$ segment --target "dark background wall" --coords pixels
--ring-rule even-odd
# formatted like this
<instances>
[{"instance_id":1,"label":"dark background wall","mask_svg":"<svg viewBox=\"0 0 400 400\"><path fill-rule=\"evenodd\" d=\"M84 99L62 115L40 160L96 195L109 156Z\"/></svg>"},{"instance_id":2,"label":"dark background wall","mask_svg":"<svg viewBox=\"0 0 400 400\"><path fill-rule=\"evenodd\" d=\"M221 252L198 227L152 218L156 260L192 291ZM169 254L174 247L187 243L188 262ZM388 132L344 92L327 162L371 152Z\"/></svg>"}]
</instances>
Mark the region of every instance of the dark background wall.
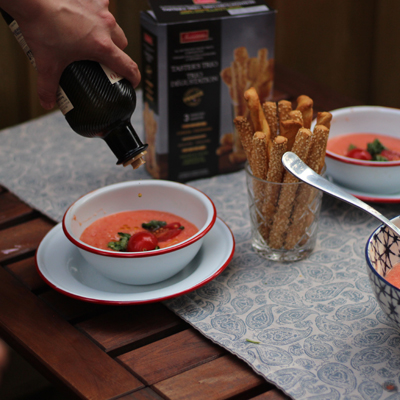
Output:
<instances>
[{"instance_id":1,"label":"dark background wall","mask_svg":"<svg viewBox=\"0 0 400 400\"><path fill-rule=\"evenodd\" d=\"M400 0L267 0L268 5L277 10L276 41L276 50L275 59L277 63L300 72L317 81L365 104L389 106L400 108L400 25L398 21L400 17ZM30 65L6 25L0 20L0 129L17 124L44 114L37 100L35 72ZM129 42L126 52L140 65L139 20L139 10L149 9L147 0L110 0L110 9L125 32Z\"/></svg>"}]
</instances>

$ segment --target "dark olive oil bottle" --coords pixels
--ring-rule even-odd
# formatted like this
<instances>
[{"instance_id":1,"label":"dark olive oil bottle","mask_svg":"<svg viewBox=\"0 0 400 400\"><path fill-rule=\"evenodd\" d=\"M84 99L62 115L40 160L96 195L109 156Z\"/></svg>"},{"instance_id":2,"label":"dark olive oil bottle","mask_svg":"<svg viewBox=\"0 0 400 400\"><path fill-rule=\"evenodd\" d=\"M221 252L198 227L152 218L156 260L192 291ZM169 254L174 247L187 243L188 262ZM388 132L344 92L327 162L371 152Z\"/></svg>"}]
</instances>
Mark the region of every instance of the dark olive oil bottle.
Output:
<instances>
[{"instance_id":1,"label":"dark olive oil bottle","mask_svg":"<svg viewBox=\"0 0 400 400\"><path fill-rule=\"evenodd\" d=\"M61 77L59 89L57 95L57 102L71 128L77 133L86 137L96 137L104 140L118 159L117 164L130 165L135 169L144 163L143 157L146 153L147 144L143 144L132 126L130 120L136 106L136 95L134 89L129 81L119 76L105 66L93 61L76 61L67 66ZM33 65L35 66L34 57L23 38L17 23L10 15L1 10L3 17Z\"/></svg>"}]
</instances>

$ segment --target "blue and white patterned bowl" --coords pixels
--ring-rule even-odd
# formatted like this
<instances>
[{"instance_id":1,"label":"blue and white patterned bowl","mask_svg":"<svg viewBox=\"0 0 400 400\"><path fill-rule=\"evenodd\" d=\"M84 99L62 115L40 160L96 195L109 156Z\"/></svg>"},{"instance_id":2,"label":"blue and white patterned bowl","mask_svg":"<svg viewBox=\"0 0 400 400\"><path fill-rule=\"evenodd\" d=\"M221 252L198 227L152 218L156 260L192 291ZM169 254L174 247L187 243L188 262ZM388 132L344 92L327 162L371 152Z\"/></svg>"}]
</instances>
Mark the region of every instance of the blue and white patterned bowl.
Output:
<instances>
[{"instance_id":1,"label":"blue and white patterned bowl","mask_svg":"<svg viewBox=\"0 0 400 400\"><path fill-rule=\"evenodd\" d=\"M372 288L378 303L380 307L390 320L393 321L400 329L400 289L389 283L385 278L388 272L398 263L400 263L400 237L395 234L392 230L385 226L380 226L371 235L367 243L365 252L367 264L367 270ZM400 217L397 217L392 220L397 226L400 226Z\"/></svg>"}]
</instances>

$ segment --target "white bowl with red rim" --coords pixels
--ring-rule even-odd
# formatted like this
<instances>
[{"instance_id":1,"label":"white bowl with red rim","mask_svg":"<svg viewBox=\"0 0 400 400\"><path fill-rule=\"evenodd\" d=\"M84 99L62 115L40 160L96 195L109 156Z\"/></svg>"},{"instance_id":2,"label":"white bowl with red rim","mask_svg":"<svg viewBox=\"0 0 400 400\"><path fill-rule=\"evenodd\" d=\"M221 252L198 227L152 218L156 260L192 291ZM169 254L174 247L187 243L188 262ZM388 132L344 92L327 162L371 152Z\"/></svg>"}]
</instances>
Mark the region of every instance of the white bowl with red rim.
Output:
<instances>
[{"instance_id":1,"label":"white bowl with red rim","mask_svg":"<svg viewBox=\"0 0 400 400\"><path fill-rule=\"evenodd\" d=\"M334 181L340 185L353 190L366 193L383 194L391 194L400 192L400 161L370 161L355 159L340 155L327 150L325 162L326 160L327 173ZM331 111L332 116L332 120L329 139L340 135L355 133L366 133L379 134L394 137L400 139L400 110L392 108L376 106L354 106Z\"/></svg>"},{"instance_id":2,"label":"white bowl with red rim","mask_svg":"<svg viewBox=\"0 0 400 400\"><path fill-rule=\"evenodd\" d=\"M64 215L62 225L64 233L71 243L75 245L86 261L105 277L121 283L140 285L152 284L168 279L183 269L195 256L201 247L204 238L214 225L217 215L215 206L210 198L202 192L190 186L180 183L163 180L141 180L118 183L101 188L84 195L70 206ZM152 210L168 212L177 215L194 224L198 229L197 233L180 243L158 250L135 252L123 252L100 249L87 244L79 239L86 228L95 221L105 216L121 212L135 210Z\"/></svg>"}]
</instances>

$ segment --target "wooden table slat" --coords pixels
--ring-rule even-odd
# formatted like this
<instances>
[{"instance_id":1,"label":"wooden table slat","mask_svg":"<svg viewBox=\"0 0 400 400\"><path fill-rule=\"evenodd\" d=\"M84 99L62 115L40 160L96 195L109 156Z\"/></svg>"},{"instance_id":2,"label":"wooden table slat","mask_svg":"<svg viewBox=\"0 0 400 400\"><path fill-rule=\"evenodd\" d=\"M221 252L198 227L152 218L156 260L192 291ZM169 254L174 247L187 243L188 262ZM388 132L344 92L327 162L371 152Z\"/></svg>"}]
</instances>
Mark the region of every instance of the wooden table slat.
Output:
<instances>
[{"instance_id":1,"label":"wooden table slat","mask_svg":"<svg viewBox=\"0 0 400 400\"><path fill-rule=\"evenodd\" d=\"M95 317L78 324L77 327L90 337L103 349L108 352L124 346L131 345L136 342L142 343L143 341L152 340L152 337L161 334L166 331L184 324L184 322L160 303L155 303L136 306L127 306L116 308L109 312Z\"/></svg>"},{"instance_id":2,"label":"wooden table slat","mask_svg":"<svg viewBox=\"0 0 400 400\"><path fill-rule=\"evenodd\" d=\"M0 192L0 228L8 227L11 223L15 223L15 221L33 214L34 210L19 199L13 194L9 192Z\"/></svg>"},{"instance_id":3,"label":"wooden table slat","mask_svg":"<svg viewBox=\"0 0 400 400\"><path fill-rule=\"evenodd\" d=\"M109 307L103 305L90 302L86 302L65 295L54 290L49 290L44 293L39 295L39 298L46 302L49 306L55 310L65 319L69 321L80 318L79 319L96 314L96 315L109 309Z\"/></svg>"},{"instance_id":4,"label":"wooden table slat","mask_svg":"<svg viewBox=\"0 0 400 400\"><path fill-rule=\"evenodd\" d=\"M158 383L153 386L161 395L170 400L206 400L227 399L231 397L250 390L260 385L265 384L265 380L260 376L255 374L250 367L234 356L229 354L195 368L176 376Z\"/></svg>"},{"instance_id":5,"label":"wooden table slat","mask_svg":"<svg viewBox=\"0 0 400 400\"><path fill-rule=\"evenodd\" d=\"M252 398L251 400L290 400L290 398L277 389L272 389L274 390L268 390L270 391L261 394L257 396Z\"/></svg>"},{"instance_id":6,"label":"wooden table slat","mask_svg":"<svg viewBox=\"0 0 400 400\"><path fill-rule=\"evenodd\" d=\"M204 340L204 336L199 333L192 328L188 329L117 357L118 361L143 379L147 385L152 385L158 382L179 374L185 371L215 359L226 353L223 348L214 344L210 341Z\"/></svg>"},{"instance_id":7,"label":"wooden table slat","mask_svg":"<svg viewBox=\"0 0 400 400\"><path fill-rule=\"evenodd\" d=\"M27 286L30 290L34 291L43 290L49 286L45 283L39 275L36 269L35 257L30 257L20 261L10 264L8 264L5 268L9 271L22 283Z\"/></svg>"},{"instance_id":8,"label":"wooden table slat","mask_svg":"<svg viewBox=\"0 0 400 400\"><path fill-rule=\"evenodd\" d=\"M137 391L133 393L122 397L117 400L163 400L163 398L156 393L151 389L150 388L146 388ZM272 399L270 400L274 400L276 399ZM275 400L279 400L281 399L277 399Z\"/></svg>"},{"instance_id":9,"label":"wooden table slat","mask_svg":"<svg viewBox=\"0 0 400 400\"><path fill-rule=\"evenodd\" d=\"M44 219L38 218L33 220L32 220L0 231L0 263L35 251L43 238L53 226L51 223Z\"/></svg>"},{"instance_id":10,"label":"wooden table slat","mask_svg":"<svg viewBox=\"0 0 400 400\"><path fill-rule=\"evenodd\" d=\"M62 383L73 393L83 398L102 400L109 399L129 393L144 386L140 381L100 349L91 341L55 313L7 272L0 268L0 291L1 295L0 310L0 333L8 337L19 350L30 356L30 360L38 366L47 367L51 374L51 378Z\"/></svg>"}]
</instances>

